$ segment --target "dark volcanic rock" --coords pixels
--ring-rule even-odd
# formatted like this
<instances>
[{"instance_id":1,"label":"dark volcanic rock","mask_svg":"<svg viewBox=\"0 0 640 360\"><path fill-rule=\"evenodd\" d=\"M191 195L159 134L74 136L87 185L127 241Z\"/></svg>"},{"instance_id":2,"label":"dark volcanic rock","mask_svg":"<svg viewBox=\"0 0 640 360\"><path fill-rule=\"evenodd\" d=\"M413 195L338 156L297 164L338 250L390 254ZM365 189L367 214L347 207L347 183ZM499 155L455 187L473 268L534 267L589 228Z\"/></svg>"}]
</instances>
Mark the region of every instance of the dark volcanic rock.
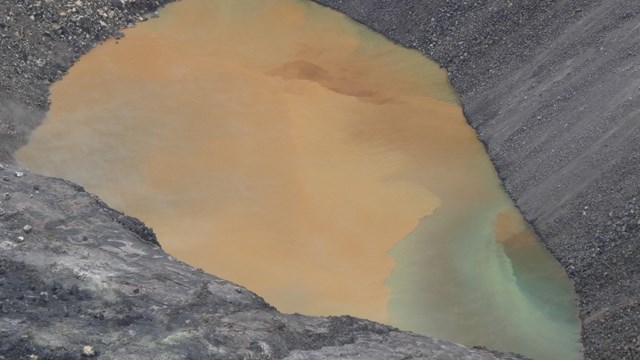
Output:
<instances>
[{"instance_id":1,"label":"dark volcanic rock","mask_svg":"<svg viewBox=\"0 0 640 360\"><path fill-rule=\"evenodd\" d=\"M640 359L640 217L637 200L640 196L640 122L637 117L640 106L640 1L578 0L573 1L541 0L504 1L490 0L352 0L315 0L342 12L403 45L414 48L435 59L448 69L451 82L459 93L466 117L486 146L507 190L525 216L534 226L545 244L564 266L575 282L580 302L586 359Z\"/></svg>"},{"instance_id":2,"label":"dark volcanic rock","mask_svg":"<svg viewBox=\"0 0 640 360\"><path fill-rule=\"evenodd\" d=\"M123 220L122 215L76 185L66 181L30 174L15 178L16 168L5 166L0 175L11 179L2 183L2 191L12 196L0 204L0 359L28 359L32 355L45 359L82 359L85 346L90 346L98 358L105 359L334 359L340 358L389 359L516 359L520 357L494 353L480 349L471 349L445 341L434 340L368 321L345 316L324 318L282 314L250 291L187 265L164 253L135 219Z\"/></svg>"}]
</instances>

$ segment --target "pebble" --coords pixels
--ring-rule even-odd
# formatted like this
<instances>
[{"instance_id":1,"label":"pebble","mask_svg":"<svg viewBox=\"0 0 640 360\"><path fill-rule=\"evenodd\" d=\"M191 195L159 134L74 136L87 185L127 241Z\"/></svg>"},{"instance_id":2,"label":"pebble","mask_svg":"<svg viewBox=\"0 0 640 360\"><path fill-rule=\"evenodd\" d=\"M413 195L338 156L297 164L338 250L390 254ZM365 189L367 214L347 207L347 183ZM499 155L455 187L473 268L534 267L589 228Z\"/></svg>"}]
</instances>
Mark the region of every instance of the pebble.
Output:
<instances>
[{"instance_id":1,"label":"pebble","mask_svg":"<svg viewBox=\"0 0 640 360\"><path fill-rule=\"evenodd\" d=\"M23 243L25 240L26 239L22 236L20 236L17 238L17 242L19 243Z\"/></svg>"},{"instance_id":2,"label":"pebble","mask_svg":"<svg viewBox=\"0 0 640 360\"><path fill-rule=\"evenodd\" d=\"M95 352L92 346L88 346L88 345L83 347L83 355L88 356L86 357L91 357L95 355Z\"/></svg>"},{"instance_id":3,"label":"pebble","mask_svg":"<svg viewBox=\"0 0 640 360\"><path fill-rule=\"evenodd\" d=\"M17 177L21 177L25 175L23 174L25 173L19 171L15 172L15 176Z\"/></svg>"},{"instance_id":4,"label":"pebble","mask_svg":"<svg viewBox=\"0 0 640 360\"><path fill-rule=\"evenodd\" d=\"M30 225L26 225L23 227L23 231L28 234L29 233L32 231L32 226Z\"/></svg>"}]
</instances>

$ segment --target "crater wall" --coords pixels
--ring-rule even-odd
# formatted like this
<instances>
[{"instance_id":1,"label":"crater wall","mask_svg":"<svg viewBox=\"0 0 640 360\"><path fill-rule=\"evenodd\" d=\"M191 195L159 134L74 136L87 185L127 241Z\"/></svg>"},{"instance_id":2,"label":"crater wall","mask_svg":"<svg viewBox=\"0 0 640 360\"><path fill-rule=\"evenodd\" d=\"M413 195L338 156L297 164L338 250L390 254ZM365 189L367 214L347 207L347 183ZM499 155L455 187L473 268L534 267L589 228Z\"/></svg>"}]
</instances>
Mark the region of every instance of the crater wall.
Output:
<instances>
[{"instance_id":1,"label":"crater wall","mask_svg":"<svg viewBox=\"0 0 640 360\"><path fill-rule=\"evenodd\" d=\"M587 359L636 358L640 356L640 269L637 265L640 261L640 198L637 176L640 172L640 123L638 119L640 83L638 55L640 28L637 24L640 3L634 1L538 0L509 1L399 0L315 0L320 3L337 9L397 42L425 53L448 69L451 81L459 93L467 118L485 144L507 190L553 254L559 259L575 282L580 304L585 350ZM104 38L118 36L120 29L143 20L165 1L113 0L71 1L30 1L0 1L0 96L0 162L12 162L12 153L23 144L31 129L40 122L48 107L48 86L63 75L76 59Z\"/></svg>"}]
</instances>

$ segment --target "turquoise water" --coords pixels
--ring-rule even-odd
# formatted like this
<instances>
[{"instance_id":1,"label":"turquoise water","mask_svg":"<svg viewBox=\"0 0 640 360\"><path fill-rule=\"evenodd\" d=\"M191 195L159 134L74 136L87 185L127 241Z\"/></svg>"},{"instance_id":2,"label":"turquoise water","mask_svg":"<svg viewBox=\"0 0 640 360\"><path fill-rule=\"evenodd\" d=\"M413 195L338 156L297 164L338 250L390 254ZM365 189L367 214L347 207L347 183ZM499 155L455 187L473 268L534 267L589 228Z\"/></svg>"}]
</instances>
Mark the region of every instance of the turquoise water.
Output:
<instances>
[{"instance_id":1,"label":"turquoise water","mask_svg":"<svg viewBox=\"0 0 640 360\"><path fill-rule=\"evenodd\" d=\"M504 243L497 242L493 222L500 212L509 208L499 203L488 205L449 209L444 205L422 221L413 233L396 245L391 252L397 264L386 283L393 290L390 302L391 321L413 331L466 344L489 344L495 348L522 353L536 359L581 359L577 318L572 290L562 270L528 234L517 234L515 239Z\"/></svg>"}]
</instances>

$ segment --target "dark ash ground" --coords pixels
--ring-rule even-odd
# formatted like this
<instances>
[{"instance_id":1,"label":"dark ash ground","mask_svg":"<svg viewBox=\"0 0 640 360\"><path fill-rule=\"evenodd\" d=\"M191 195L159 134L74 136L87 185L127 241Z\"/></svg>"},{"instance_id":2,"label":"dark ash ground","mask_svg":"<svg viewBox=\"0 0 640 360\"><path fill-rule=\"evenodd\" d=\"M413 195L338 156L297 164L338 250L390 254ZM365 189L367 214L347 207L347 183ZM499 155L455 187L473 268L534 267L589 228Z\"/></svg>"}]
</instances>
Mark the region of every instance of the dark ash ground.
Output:
<instances>
[{"instance_id":1,"label":"dark ash ground","mask_svg":"<svg viewBox=\"0 0 640 360\"><path fill-rule=\"evenodd\" d=\"M629 0L524 0L516 2L489 0L315 0L339 10L397 42L428 54L449 70L451 81L460 94L467 119L477 130L497 168L507 191L575 281L580 301L586 359L640 359L640 183L637 179L640 172L640 27L638 21L640 2ZM42 358L72 358L80 356L70 338L63 341L53 329L68 320L91 329L114 330L123 325L143 326L157 340L178 332L151 324L168 326L172 311L165 309L156 313L130 302L128 289L113 286L93 288L73 271L75 265L62 262L86 248L90 255L108 250L77 243L77 236L85 230L90 239L97 233L75 227L71 234L56 233L55 220L40 213L32 221L43 223L18 244L20 219L34 209L28 203L32 178L10 176L10 181L0 181L0 193L22 193L3 201L0 219L0 275L1 282L0 352L17 359L38 352ZM48 85L63 76L72 63L101 40L118 34L118 30L136 23L167 1L130 0L42 1L17 0L0 2L0 162L12 162L12 155L42 118L48 107ZM217 340L186 336L186 342L164 343L177 357L191 343L196 354L206 342L233 351L247 351L258 358L268 358L261 344L231 340L235 335L271 332L272 319L264 327L261 318L272 317L298 336L307 337L306 323L323 335L304 345L280 337L268 344L275 359L296 351L336 344L343 357L368 348L376 350L375 343L392 344L376 353L383 357L405 347L392 336L411 336L347 317L325 320L302 317L293 320L274 311L258 298L240 288L250 305L229 310L244 316L223 326L247 328ZM73 207L56 206L56 198L70 192L57 180L35 177L41 185L53 188L50 213L60 217L61 224L82 220L86 213L64 220ZM133 236L130 247L161 253L143 240L145 228L128 218L115 218L104 222L126 222L113 236ZM186 293L196 297L204 284L220 280L200 273ZM28 332L15 333L17 319L27 320L25 329L50 329L49 337ZM144 269L134 269L126 275L136 277L155 272L150 258ZM48 261L29 262L26 255L37 249ZM353 332L369 338L360 343L340 340ZM142 354L151 342L132 345L132 354ZM200 311L220 300L204 300L190 311ZM77 305L65 307L51 297L59 295ZM161 281L167 292L176 291L172 281ZM124 340L114 335L109 346L121 346ZM436 349L432 344L422 345L415 352ZM139 262L142 256L115 251ZM161 295L150 291L144 302ZM193 335L201 328L185 326ZM346 326L339 332L332 322ZM152 279L141 282L152 289ZM29 241L33 234L40 234L35 242ZM183 299L176 302L185 305L191 302ZM184 266L180 271L196 273ZM10 204L16 212L6 212ZM24 188L10 187L15 182Z\"/></svg>"}]
</instances>

